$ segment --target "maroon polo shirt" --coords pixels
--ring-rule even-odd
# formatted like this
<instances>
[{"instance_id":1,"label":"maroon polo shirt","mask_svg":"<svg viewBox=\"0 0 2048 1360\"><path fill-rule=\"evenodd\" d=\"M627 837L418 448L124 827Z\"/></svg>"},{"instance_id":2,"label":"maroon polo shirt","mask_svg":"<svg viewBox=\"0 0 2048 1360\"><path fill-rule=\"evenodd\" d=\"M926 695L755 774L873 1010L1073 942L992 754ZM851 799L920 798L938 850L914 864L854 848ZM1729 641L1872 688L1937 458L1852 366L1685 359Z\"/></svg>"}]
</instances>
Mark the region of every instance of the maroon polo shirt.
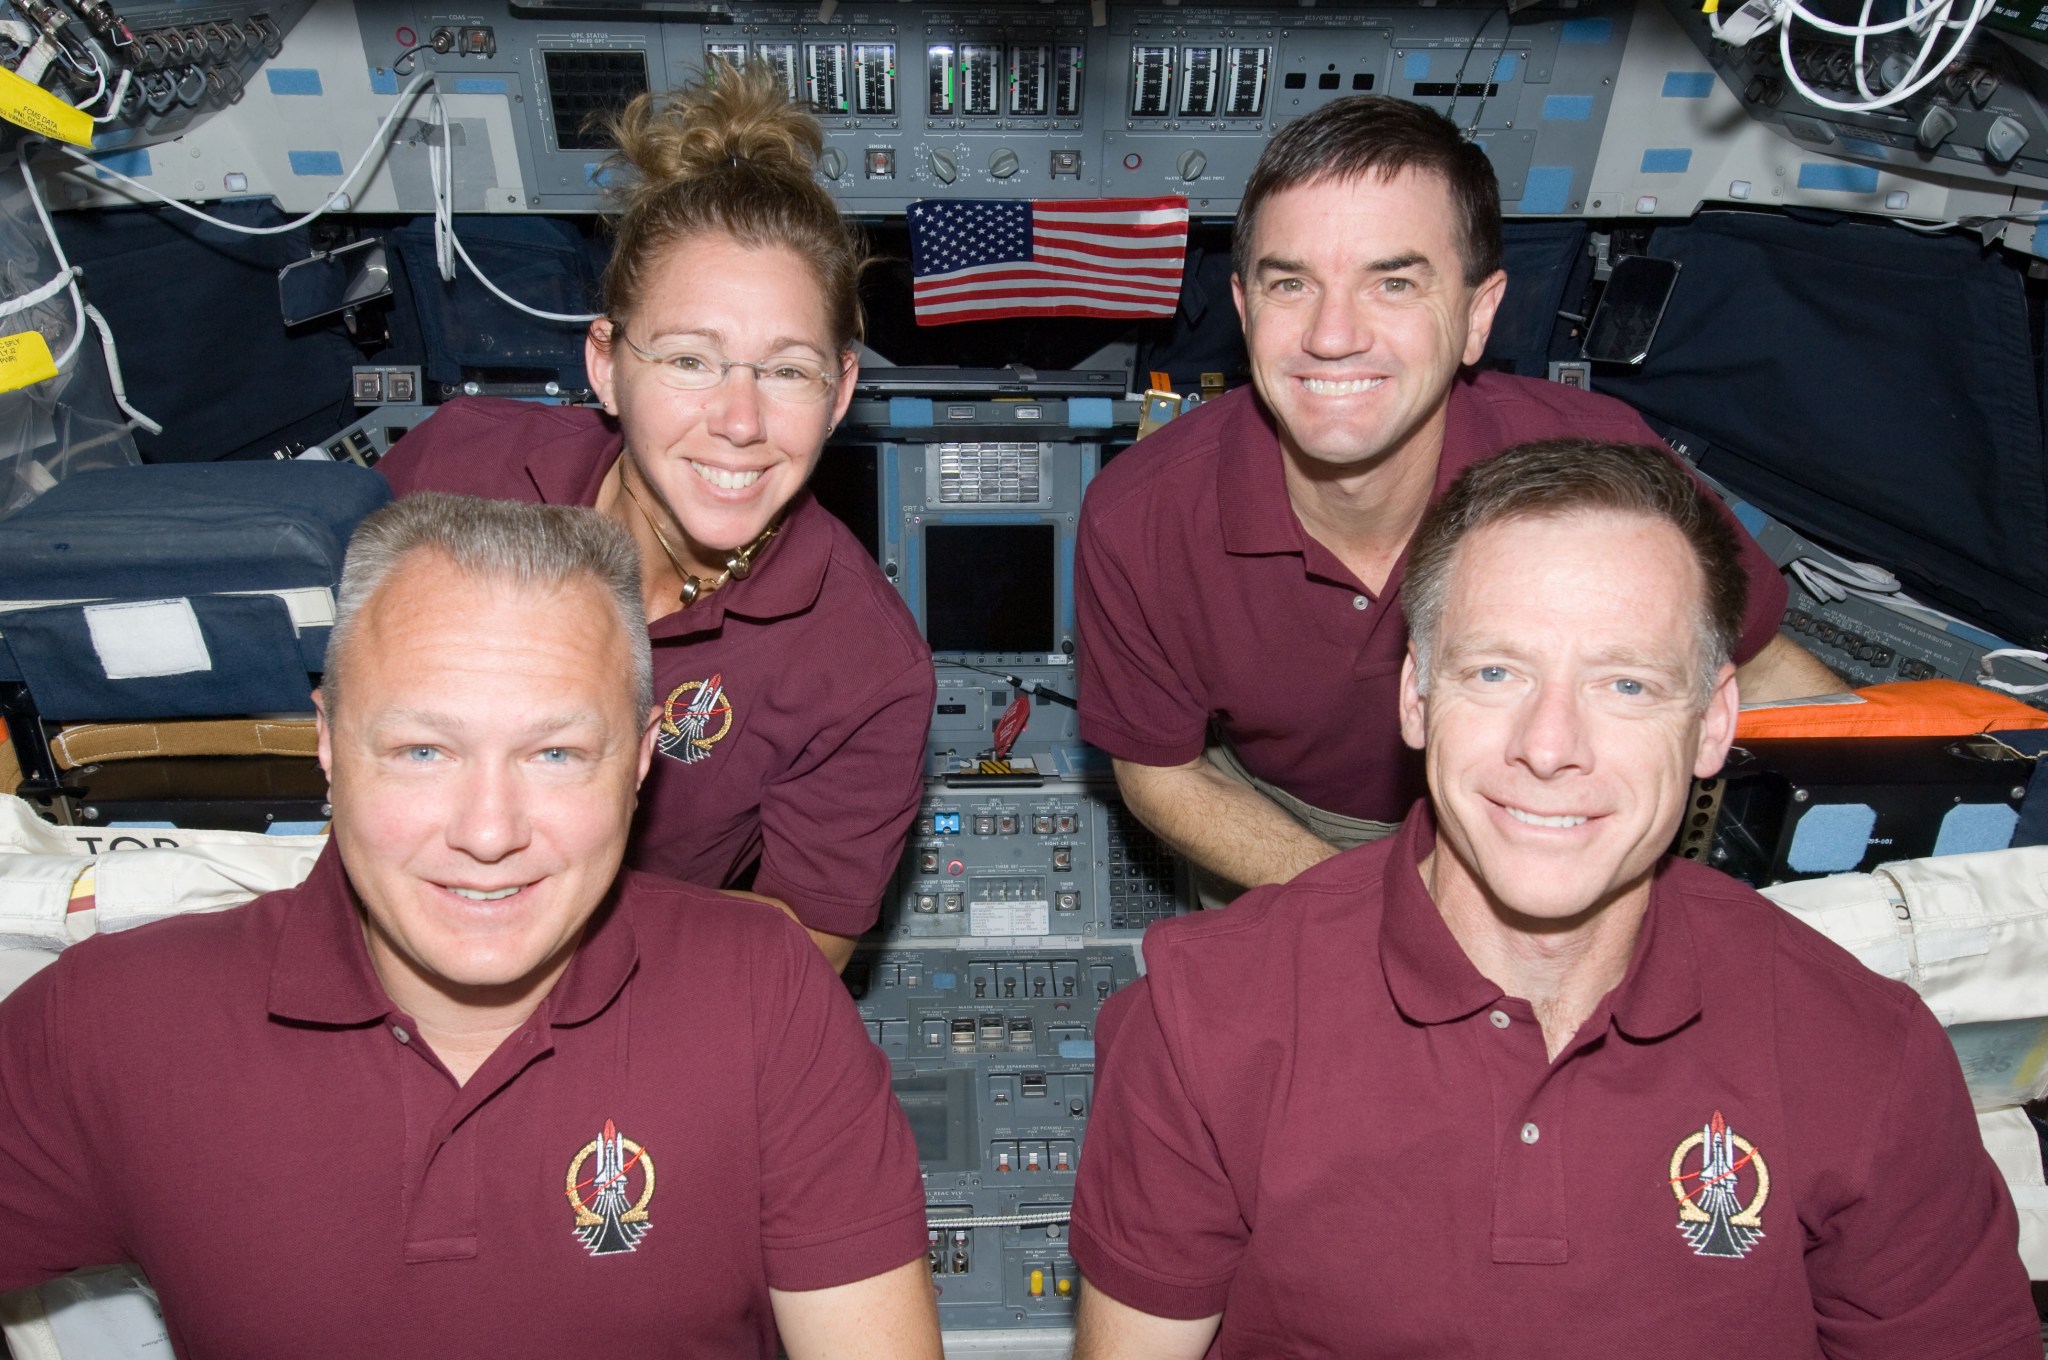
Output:
<instances>
[{"instance_id":1,"label":"maroon polo shirt","mask_svg":"<svg viewBox=\"0 0 2048 1360\"><path fill-rule=\"evenodd\" d=\"M810 928L851 937L873 926L919 798L936 682L929 652L907 608L851 533L805 491L792 503L781 530L756 557L750 575L651 625L656 699L670 716L646 783L627 861L634 867L712 887L736 886L758 860L751 889L786 902ZM594 409L547 406L496 399L457 399L401 440L377 466L400 496L424 489L566 505L591 505L623 445L616 426Z\"/></svg>"},{"instance_id":2,"label":"maroon polo shirt","mask_svg":"<svg viewBox=\"0 0 2048 1360\"><path fill-rule=\"evenodd\" d=\"M1406 749L1398 730L1398 678L1408 635L1399 589L1408 563L1405 550L1379 594L1364 589L1329 550L1303 530L1288 501L1280 445L1269 415L1249 385L1172 422L1108 465L1089 487L1080 520L1076 562L1082 738L1120 758L1157 767L1184 764L1202 754L1212 719L1252 773L1327 811L1392 822L1425 792L1419 755ZM1520 442L1568 436L1661 446L1662 440L1624 403L1551 383L1489 373L1461 376L1451 391L1432 500L1443 495L1464 468ZM1787 588L1771 561L1730 516L1744 550L1750 602L1737 660L1749 659L1775 635L1786 604Z\"/></svg>"},{"instance_id":3,"label":"maroon polo shirt","mask_svg":"<svg viewBox=\"0 0 2048 1360\"><path fill-rule=\"evenodd\" d=\"M890 1091L887 1061L867 1038L845 989L806 937L780 912L653 876L624 874L566 972L529 1020L460 1088L379 987L338 854L329 848L305 884L220 914L189 916L78 944L0 1006L0 1291L24 1287L81 1266L134 1260L157 1288L179 1356L771 1357L776 1351L768 1289L807 1290L870 1278L925 1252L923 1198L912 1135Z\"/></svg>"},{"instance_id":4,"label":"maroon polo shirt","mask_svg":"<svg viewBox=\"0 0 2048 1360\"><path fill-rule=\"evenodd\" d=\"M1214 912L1154 925L1144 943L1148 975L1106 1005L1098 1028L1103 1054L1074 1207L1072 1250L1091 1286L1155 1316L1224 1318L1212 1356L1485 1357L1909 1360L2038 1360L2040 1341L2007 1191L1981 1144L1953 1050L1923 1003L1745 887L1696 864L1665 860L1627 973L1552 1063L1532 1008L1483 978L1447 930L1415 867L1435 843L1426 804L1398 832Z\"/></svg>"}]
</instances>

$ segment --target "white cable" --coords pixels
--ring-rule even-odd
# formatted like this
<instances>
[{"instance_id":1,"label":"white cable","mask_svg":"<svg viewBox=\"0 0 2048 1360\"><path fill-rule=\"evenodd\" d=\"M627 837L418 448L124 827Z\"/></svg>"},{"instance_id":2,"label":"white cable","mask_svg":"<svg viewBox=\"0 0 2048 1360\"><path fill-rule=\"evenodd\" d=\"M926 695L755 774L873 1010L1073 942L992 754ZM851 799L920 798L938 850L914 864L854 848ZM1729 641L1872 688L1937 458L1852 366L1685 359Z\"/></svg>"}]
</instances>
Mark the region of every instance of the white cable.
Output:
<instances>
[{"instance_id":1,"label":"white cable","mask_svg":"<svg viewBox=\"0 0 2048 1360\"><path fill-rule=\"evenodd\" d=\"M1812 557L1794 559L1788 568L1811 595L1828 602L1839 601L1852 594L1872 599L1898 594L1903 586L1896 576L1875 565L1839 558L1828 560Z\"/></svg>"},{"instance_id":2,"label":"white cable","mask_svg":"<svg viewBox=\"0 0 2048 1360\"><path fill-rule=\"evenodd\" d=\"M107 88L106 69L100 62L99 57L95 53L94 58L94 70L97 80L97 87L92 95L76 107L82 110L87 109L105 95Z\"/></svg>"},{"instance_id":3,"label":"white cable","mask_svg":"<svg viewBox=\"0 0 2048 1360\"><path fill-rule=\"evenodd\" d=\"M571 314L548 311L519 301L495 284L468 254L454 228L452 203L453 183L453 146L452 133L437 87L432 106L438 136L428 139L429 167L434 199L434 236L437 262L442 279L453 282L456 276L454 262L457 257L493 296L516 310L543 320L573 324L584 324L597 319L600 314Z\"/></svg>"},{"instance_id":4,"label":"white cable","mask_svg":"<svg viewBox=\"0 0 2048 1360\"><path fill-rule=\"evenodd\" d=\"M1858 92L1867 100L1879 98L1878 94L1869 87L1864 69L1867 32L1860 26L1854 40L1852 67ZM1859 25L1867 26L1875 0L1862 0L1862 6L1859 16Z\"/></svg>"},{"instance_id":5,"label":"white cable","mask_svg":"<svg viewBox=\"0 0 2048 1360\"><path fill-rule=\"evenodd\" d=\"M2005 657L2021 658L2038 662L2048 662L2048 653L2023 648L2001 648L1985 652L1978 659L1979 685L2015 695L2028 695L2048 692L2048 683L2027 685L2021 685L1999 680L1991 676L1989 662L1996 658Z\"/></svg>"},{"instance_id":6,"label":"white cable","mask_svg":"<svg viewBox=\"0 0 2048 1360\"><path fill-rule=\"evenodd\" d=\"M292 221L269 227L252 227L224 220L189 206L140 181L93 160L89 154L68 144L58 144L63 152L96 172L199 220L238 234L253 236L279 235L295 230L327 214L371 162L389 149L386 137L391 127L410 104L421 88L433 80L434 72L421 73L400 92L394 105L377 127L362 155L320 207Z\"/></svg>"},{"instance_id":7,"label":"white cable","mask_svg":"<svg viewBox=\"0 0 2048 1360\"><path fill-rule=\"evenodd\" d=\"M1810 87L1798 73L1791 54L1791 24L1789 16L1779 29L1779 44L1781 61L1786 77L1802 97L1819 106L1836 112L1859 113L1875 112L1903 102L1940 78L1961 53L1995 0L1971 0L1968 18L1957 23L1944 20L1944 25L1957 28L1957 35L1945 56L1921 73L1939 39L1939 26L1930 26L1927 37L1906 76L1899 84L1882 95L1859 103L1837 100ZM1943 12L1947 13L1954 0L1942 0ZM1801 12L1810 22L1814 16Z\"/></svg>"},{"instance_id":8,"label":"white cable","mask_svg":"<svg viewBox=\"0 0 2048 1360\"><path fill-rule=\"evenodd\" d=\"M385 135L421 89L435 81L434 71L423 71L401 90L393 107L381 121L366 150L321 207L287 223L269 227L251 227L218 218L168 196L153 187L103 165L66 143L60 146L64 152L85 165L187 215L238 234L254 236L278 235L294 230L327 214L378 152L388 149ZM443 279L454 279L454 259L459 257L489 292L511 307L540 319L579 325L597 319L599 314L566 314L537 308L514 299L487 277L467 252L454 232L452 204L452 144L448 144L448 126L437 85L434 94L435 121L441 132L439 147L431 139L428 146L430 177L434 186L436 255Z\"/></svg>"},{"instance_id":9,"label":"white cable","mask_svg":"<svg viewBox=\"0 0 2048 1360\"><path fill-rule=\"evenodd\" d=\"M128 403L112 330L96 307L85 303L76 283L82 271L69 263L36 185L28 155L21 156L21 166L28 196L50 245L59 270L58 275L32 293L10 302L0 316L29 305L25 298L45 298L68 288L76 320L74 336L54 365L61 374L81 349L88 319L99 332L112 394L117 405L134 423L154 434L162 434L161 425Z\"/></svg>"},{"instance_id":10,"label":"white cable","mask_svg":"<svg viewBox=\"0 0 2048 1360\"><path fill-rule=\"evenodd\" d=\"M124 382L111 329L103 316L93 304L86 304L84 310L99 332L111 390L116 404L133 422L153 435L162 435L161 425L132 406L127 399Z\"/></svg>"},{"instance_id":11,"label":"white cable","mask_svg":"<svg viewBox=\"0 0 2048 1360\"><path fill-rule=\"evenodd\" d=\"M103 124L118 117L126 99L133 76L131 69L123 68L105 113L94 116L93 121L97 124Z\"/></svg>"},{"instance_id":12,"label":"white cable","mask_svg":"<svg viewBox=\"0 0 2048 1360\"><path fill-rule=\"evenodd\" d=\"M70 265L38 189L28 155L22 154L20 163L29 199L52 250L59 276L66 280L75 315L74 334L61 356L56 357L55 367L61 372L76 355L83 341L86 326L85 305L77 286L78 271Z\"/></svg>"},{"instance_id":13,"label":"white cable","mask_svg":"<svg viewBox=\"0 0 2048 1360\"><path fill-rule=\"evenodd\" d=\"M65 289L80 272L73 266L32 290L0 304L0 317L10 316L47 300Z\"/></svg>"},{"instance_id":14,"label":"white cable","mask_svg":"<svg viewBox=\"0 0 2048 1360\"><path fill-rule=\"evenodd\" d=\"M1920 27L1937 12L1946 9L1952 0L1930 0L1899 19L1872 24L1868 20L1870 5L1866 4L1858 23L1850 25L1831 20L1810 10L1799 0L1780 0L1786 12L1822 30L1844 36L1875 36L1909 27Z\"/></svg>"}]
</instances>

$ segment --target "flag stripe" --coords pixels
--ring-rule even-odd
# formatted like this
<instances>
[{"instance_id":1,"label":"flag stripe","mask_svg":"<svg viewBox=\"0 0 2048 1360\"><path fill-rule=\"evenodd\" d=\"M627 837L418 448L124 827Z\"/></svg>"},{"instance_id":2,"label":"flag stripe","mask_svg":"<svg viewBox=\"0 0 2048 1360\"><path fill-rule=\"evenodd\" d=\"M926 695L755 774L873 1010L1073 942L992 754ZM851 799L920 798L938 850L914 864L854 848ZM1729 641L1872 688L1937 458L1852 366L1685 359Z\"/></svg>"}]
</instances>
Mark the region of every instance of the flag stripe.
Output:
<instances>
[{"instance_id":1,"label":"flag stripe","mask_svg":"<svg viewBox=\"0 0 2048 1360\"><path fill-rule=\"evenodd\" d=\"M1055 274L1060 276L1153 284L1178 288L1181 271L1167 267L1102 266L1091 262L1085 264L1042 254L1036 262L1002 263L972 266L943 274L926 275L916 280L918 284L948 281L956 278L985 276L994 272L1011 269Z\"/></svg>"},{"instance_id":2,"label":"flag stripe","mask_svg":"<svg viewBox=\"0 0 2048 1360\"><path fill-rule=\"evenodd\" d=\"M983 287L1046 280L1109 288L1122 288L1154 294L1178 296L1177 281L1162 279L1130 279L1107 274L1077 274L1071 271L1027 266L989 266L978 270L914 281L917 292L929 292L968 286Z\"/></svg>"},{"instance_id":3,"label":"flag stripe","mask_svg":"<svg viewBox=\"0 0 2048 1360\"><path fill-rule=\"evenodd\" d=\"M1127 301L1152 306L1173 306L1178 293L1115 288L1047 278L1027 281L1008 281L936 290L917 290L915 298L921 305L948 300L996 301L1008 296L1035 296L1050 292L1070 292L1116 301Z\"/></svg>"},{"instance_id":4,"label":"flag stripe","mask_svg":"<svg viewBox=\"0 0 2048 1360\"><path fill-rule=\"evenodd\" d=\"M1155 243L1113 236L1053 231L1041 229L1033 233L1033 243L1051 243L1107 251L1119 251L1154 255L1167 259L1178 259L1184 251L1185 237L1178 237L1166 242Z\"/></svg>"}]
</instances>

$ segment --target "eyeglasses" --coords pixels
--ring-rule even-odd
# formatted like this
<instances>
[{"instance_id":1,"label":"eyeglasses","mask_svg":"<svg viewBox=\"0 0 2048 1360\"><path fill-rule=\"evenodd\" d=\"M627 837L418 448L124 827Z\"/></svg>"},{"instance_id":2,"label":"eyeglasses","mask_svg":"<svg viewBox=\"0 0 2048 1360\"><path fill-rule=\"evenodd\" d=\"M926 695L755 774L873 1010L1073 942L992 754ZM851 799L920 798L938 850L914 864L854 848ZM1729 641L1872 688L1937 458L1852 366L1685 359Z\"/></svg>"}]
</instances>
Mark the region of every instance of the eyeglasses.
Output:
<instances>
[{"instance_id":1,"label":"eyeglasses","mask_svg":"<svg viewBox=\"0 0 2048 1360\"><path fill-rule=\"evenodd\" d=\"M729 359L708 346L687 344L657 354L641 347L628 338L621 323L612 322L612 334L639 358L653 366L657 380L674 391L699 392L719 387L733 368L752 369L759 392L771 399L793 405L819 402L832 394L841 371L806 358L781 358L757 363Z\"/></svg>"}]
</instances>

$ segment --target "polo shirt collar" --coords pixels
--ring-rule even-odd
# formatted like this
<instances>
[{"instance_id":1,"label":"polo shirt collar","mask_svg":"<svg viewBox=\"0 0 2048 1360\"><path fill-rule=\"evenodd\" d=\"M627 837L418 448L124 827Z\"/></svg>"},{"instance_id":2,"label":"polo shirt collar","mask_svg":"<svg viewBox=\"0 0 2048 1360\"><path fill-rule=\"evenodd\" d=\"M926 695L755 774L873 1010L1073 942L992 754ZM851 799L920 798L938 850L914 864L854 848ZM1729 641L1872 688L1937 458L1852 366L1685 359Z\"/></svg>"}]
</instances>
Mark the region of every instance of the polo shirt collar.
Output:
<instances>
[{"instance_id":1,"label":"polo shirt collar","mask_svg":"<svg viewBox=\"0 0 2048 1360\"><path fill-rule=\"evenodd\" d=\"M274 954L268 1000L269 1014L281 1019L333 1025L357 1025L378 1022L394 1010L370 962L361 922L359 900L343 868L335 842L330 836L307 880L294 890Z\"/></svg>"},{"instance_id":2,"label":"polo shirt collar","mask_svg":"<svg viewBox=\"0 0 2048 1360\"><path fill-rule=\"evenodd\" d=\"M1417 868L1436 845L1436 827L1427 799L1416 802L1396 835L1384 868L1380 949L1382 965L1393 1001L1405 1016L1420 1024L1438 1024L1460 1019L1495 1003L1503 996L1500 987L1479 973L1449 931Z\"/></svg>"},{"instance_id":3,"label":"polo shirt collar","mask_svg":"<svg viewBox=\"0 0 2048 1360\"><path fill-rule=\"evenodd\" d=\"M585 1023L603 1012L616 998L637 966L637 941L628 894L628 871L621 870L611 889L590 920L574 958L545 1001L548 1021L553 1027Z\"/></svg>"},{"instance_id":4,"label":"polo shirt collar","mask_svg":"<svg viewBox=\"0 0 2048 1360\"><path fill-rule=\"evenodd\" d=\"M268 998L268 1012L279 1019L342 1026L378 1023L396 1011L369 959L360 916L360 904L331 836L306 881L292 892L293 898L275 949ZM604 1010L619 993L637 965L637 940L626 895L627 874L623 872L593 916L578 951L544 1003L551 1025L568 1025L586 1022Z\"/></svg>"},{"instance_id":5,"label":"polo shirt collar","mask_svg":"<svg viewBox=\"0 0 2048 1360\"><path fill-rule=\"evenodd\" d=\"M1670 1035L1702 1013L1700 967L1690 920L1692 903L1679 891L1668 884L1671 859L1661 861L1651 883L1651 898L1627 973L1612 994L1613 1016L1618 1029L1632 1038L1646 1040Z\"/></svg>"},{"instance_id":6,"label":"polo shirt collar","mask_svg":"<svg viewBox=\"0 0 2048 1360\"><path fill-rule=\"evenodd\" d=\"M764 622L809 610L821 594L830 559L833 538L828 514L807 490L800 491L785 513L782 527L754 559L747 579L727 583L697 605L679 610L657 621L649 631L656 638L678 637L716 629L727 615Z\"/></svg>"},{"instance_id":7,"label":"polo shirt collar","mask_svg":"<svg viewBox=\"0 0 2048 1360\"><path fill-rule=\"evenodd\" d=\"M1210 405L1218 413L1217 503L1222 511L1222 540L1226 552L1245 555L1303 554L1305 537L1288 496L1277 426L1252 385L1247 384Z\"/></svg>"},{"instance_id":8,"label":"polo shirt collar","mask_svg":"<svg viewBox=\"0 0 2048 1360\"><path fill-rule=\"evenodd\" d=\"M1396 835L1384 868L1380 946L1382 964L1391 996L1404 1015L1420 1024L1439 1024L1463 1018L1501 999L1502 989L1477 971L1445 924L1416 867L1437 844L1433 817L1426 799L1417 803ZM1668 886L1667 860L1653 878L1650 904L1623 979L1609 996L1615 1026L1632 1038L1649 1041L1674 1032L1702 1013L1699 966L1685 897Z\"/></svg>"},{"instance_id":9,"label":"polo shirt collar","mask_svg":"<svg viewBox=\"0 0 2048 1360\"><path fill-rule=\"evenodd\" d=\"M608 417L604 420L605 437L593 448L589 430L568 430L533 447L525 462L526 472L543 502L552 505L590 506L596 503L597 493L623 446L623 439Z\"/></svg>"}]
</instances>

